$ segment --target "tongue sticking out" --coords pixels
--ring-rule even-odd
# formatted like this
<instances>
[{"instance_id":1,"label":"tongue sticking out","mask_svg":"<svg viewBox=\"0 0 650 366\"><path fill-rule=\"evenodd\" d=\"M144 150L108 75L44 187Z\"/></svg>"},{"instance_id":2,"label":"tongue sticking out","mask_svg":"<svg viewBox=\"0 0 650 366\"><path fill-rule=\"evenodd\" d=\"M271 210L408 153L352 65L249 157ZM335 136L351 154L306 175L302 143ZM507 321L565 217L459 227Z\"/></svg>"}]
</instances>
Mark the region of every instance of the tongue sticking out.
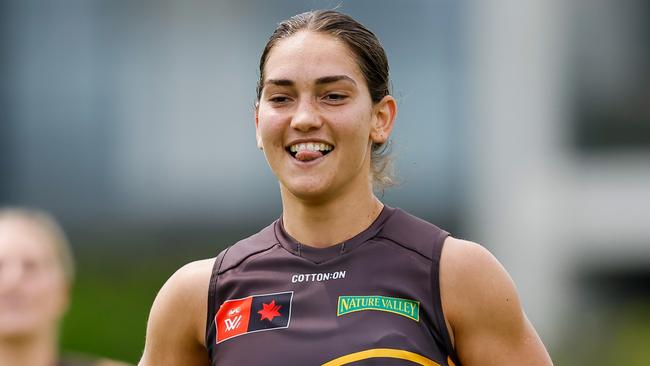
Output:
<instances>
[{"instance_id":1,"label":"tongue sticking out","mask_svg":"<svg viewBox=\"0 0 650 366\"><path fill-rule=\"evenodd\" d=\"M304 151L297 152L295 156L297 160L305 162L309 161L314 160L323 156L323 153L320 151L314 151L302 150Z\"/></svg>"}]
</instances>

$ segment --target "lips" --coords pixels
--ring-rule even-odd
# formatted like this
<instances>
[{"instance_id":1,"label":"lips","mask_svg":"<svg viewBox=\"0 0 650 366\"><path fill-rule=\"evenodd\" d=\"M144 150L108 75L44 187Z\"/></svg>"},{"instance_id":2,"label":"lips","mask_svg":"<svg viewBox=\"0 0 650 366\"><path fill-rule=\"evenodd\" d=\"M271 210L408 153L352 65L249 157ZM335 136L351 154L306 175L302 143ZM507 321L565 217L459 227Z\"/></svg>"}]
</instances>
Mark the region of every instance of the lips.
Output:
<instances>
[{"instance_id":1,"label":"lips","mask_svg":"<svg viewBox=\"0 0 650 366\"><path fill-rule=\"evenodd\" d=\"M331 152L334 148L334 146L330 144L316 141L309 141L307 142L302 142L294 143L290 145L286 148L289 153L297 160L302 162L306 162L314 160L322 157L326 155Z\"/></svg>"}]
</instances>

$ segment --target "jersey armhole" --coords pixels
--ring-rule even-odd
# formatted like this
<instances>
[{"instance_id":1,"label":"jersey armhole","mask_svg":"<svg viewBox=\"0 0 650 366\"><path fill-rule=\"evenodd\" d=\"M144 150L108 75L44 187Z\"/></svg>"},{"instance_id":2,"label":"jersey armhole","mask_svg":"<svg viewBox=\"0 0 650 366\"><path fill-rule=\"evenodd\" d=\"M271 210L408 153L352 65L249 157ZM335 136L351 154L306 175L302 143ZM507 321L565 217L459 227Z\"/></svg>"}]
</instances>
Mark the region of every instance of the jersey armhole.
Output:
<instances>
[{"instance_id":1,"label":"jersey armhole","mask_svg":"<svg viewBox=\"0 0 650 366\"><path fill-rule=\"evenodd\" d=\"M208 297L208 302L205 337L205 344L209 354L211 354L211 350L213 346L210 340L212 336L213 331L216 337L216 326L215 322L217 298L217 284L220 270L226 254L231 247L230 245L215 258L209 284Z\"/></svg>"},{"instance_id":2,"label":"jersey armhole","mask_svg":"<svg viewBox=\"0 0 650 366\"><path fill-rule=\"evenodd\" d=\"M434 241L432 258L431 279L432 293L435 318L434 320L438 333L441 338L440 340L446 351L448 358L447 362L451 365L461 366L450 337L447 327L443 310L440 287L440 260L445 240L451 236L448 232L441 230Z\"/></svg>"}]
</instances>

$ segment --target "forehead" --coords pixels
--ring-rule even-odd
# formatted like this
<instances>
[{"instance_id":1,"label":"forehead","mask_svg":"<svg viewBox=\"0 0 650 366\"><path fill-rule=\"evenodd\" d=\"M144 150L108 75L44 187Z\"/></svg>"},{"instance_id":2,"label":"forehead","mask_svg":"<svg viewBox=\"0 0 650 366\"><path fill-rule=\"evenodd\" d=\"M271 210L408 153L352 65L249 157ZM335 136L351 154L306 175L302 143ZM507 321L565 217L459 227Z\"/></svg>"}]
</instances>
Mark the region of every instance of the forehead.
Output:
<instances>
[{"instance_id":1,"label":"forehead","mask_svg":"<svg viewBox=\"0 0 650 366\"><path fill-rule=\"evenodd\" d=\"M306 31L301 31L291 36L280 40L270 51L264 67L265 79L313 80L324 76L335 75L347 75L359 83L364 79L353 52L341 41L330 35L318 32Z\"/></svg>"},{"instance_id":2,"label":"forehead","mask_svg":"<svg viewBox=\"0 0 650 366\"><path fill-rule=\"evenodd\" d=\"M15 218L9 218L4 220L0 220L0 258L9 258L13 257L20 258L24 258L28 257L33 259L40 258L47 258L55 255L52 239L42 230L32 223L27 221Z\"/></svg>"}]
</instances>

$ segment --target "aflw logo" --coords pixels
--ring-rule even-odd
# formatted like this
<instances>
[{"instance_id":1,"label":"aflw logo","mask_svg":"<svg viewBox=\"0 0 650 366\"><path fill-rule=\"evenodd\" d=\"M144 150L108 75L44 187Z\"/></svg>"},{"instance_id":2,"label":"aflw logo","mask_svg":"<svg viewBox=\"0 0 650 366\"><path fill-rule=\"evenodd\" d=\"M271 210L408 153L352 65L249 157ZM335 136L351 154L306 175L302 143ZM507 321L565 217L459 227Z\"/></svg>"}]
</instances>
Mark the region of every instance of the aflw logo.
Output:
<instances>
[{"instance_id":1,"label":"aflw logo","mask_svg":"<svg viewBox=\"0 0 650 366\"><path fill-rule=\"evenodd\" d=\"M226 319L224 320L226 329L228 331L232 331L238 328L241 323L242 318L242 314L232 319Z\"/></svg>"},{"instance_id":2,"label":"aflw logo","mask_svg":"<svg viewBox=\"0 0 650 366\"><path fill-rule=\"evenodd\" d=\"M230 299L221 304L215 316L215 321L217 329L216 344L228 339L253 332L277 330L288 328L290 323L293 292L276 293L255 295L237 299Z\"/></svg>"}]
</instances>

